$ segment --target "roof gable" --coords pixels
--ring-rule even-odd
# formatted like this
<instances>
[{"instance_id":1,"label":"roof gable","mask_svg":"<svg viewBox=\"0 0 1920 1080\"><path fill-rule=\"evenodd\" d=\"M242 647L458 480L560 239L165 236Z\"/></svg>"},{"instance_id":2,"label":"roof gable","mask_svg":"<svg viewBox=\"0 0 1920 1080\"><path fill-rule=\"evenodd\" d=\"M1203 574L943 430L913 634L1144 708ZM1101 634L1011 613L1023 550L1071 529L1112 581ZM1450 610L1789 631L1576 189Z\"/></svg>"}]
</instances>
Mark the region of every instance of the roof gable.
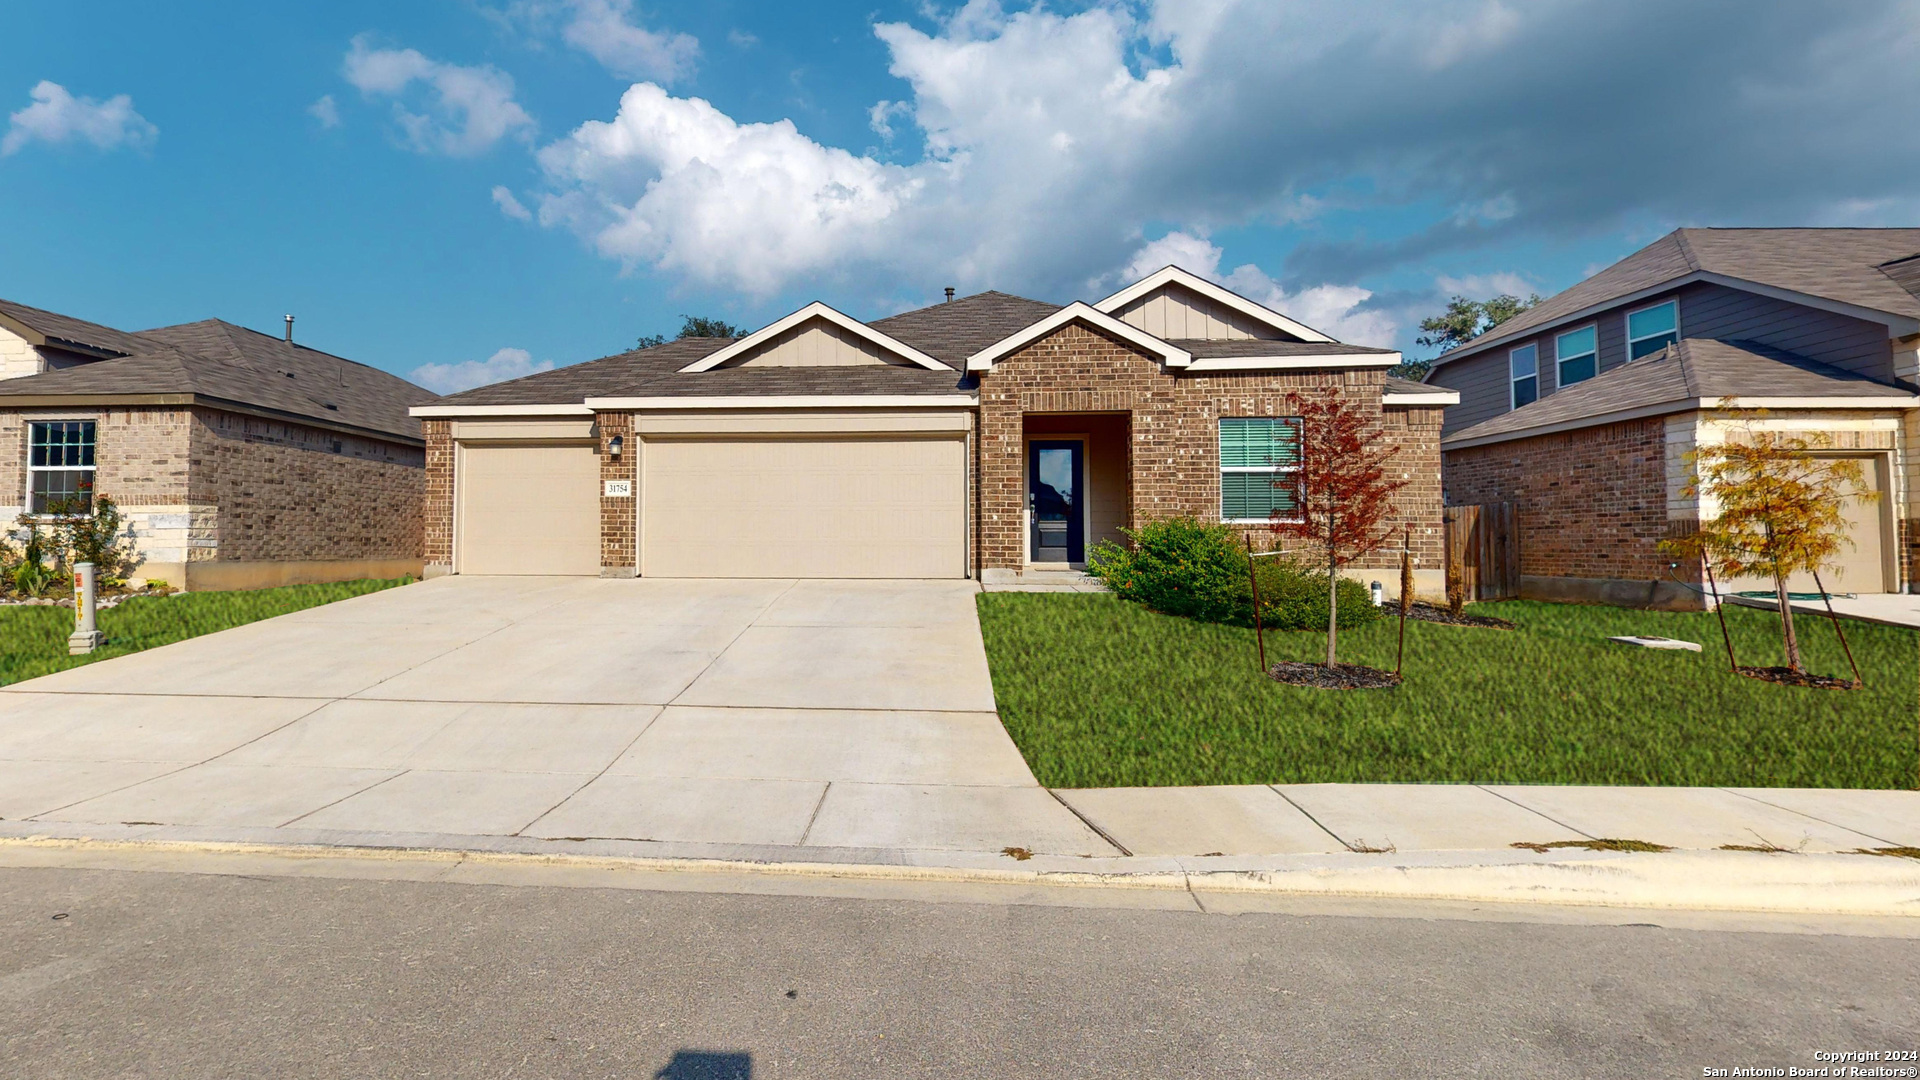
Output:
<instances>
[{"instance_id":1,"label":"roof gable","mask_svg":"<svg viewBox=\"0 0 1920 1080\"><path fill-rule=\"evenodd\" d=\"M778 344L786 334L810 323L824 324L841 332L842 342L860 342L897 357L909 365L937 371L951 371L947 365L923 352L817 301L759 330L739 339L683 368L688 373L709 371Z\"/></svg>"},{"instance_id":2,"label":"roof gable","mask_svg":"<svg viewBox=\"0 0 1920 1080\"><path fill-rule=\"evenodd\" d=\"M0 300L0 326L12 331L33 345L107 357L128 355L149 346L138 335L22 304Z\"/></svg>"},{"instance_id":3,"label":"roof gable","mask_svg":"<svg viewBox=\"0 0 1920 1080\"><path fill-rule=\"evenodd\" d=\"M1185 368L1193 361L1191 353L1083 302L1075 302L970 355L965 363L968 371L988 371L999 359L1072 323L1083 323L1137 347L1160 360L1169 368Z\"/></svg>"},{"instance_id":4,"label":"roof gable","mask_svg":"<svg viewBox=\"0 0 1920 1080\"><path fill-rule=\"evenodd\" d=\"M1309 342L1331 343L1333 338L1181 268L1170 265L1091 305L1099 310L1146 331L1168 337L1195 338L1271 337ZM1199 329L1219 328L1221 333L1187 333L1187 328L1195 323ZM1166 299L1195 297L1204 303L1165 303ZM1149 324L1161 322L1162 330Z\"/></svg>"}]
</instances>

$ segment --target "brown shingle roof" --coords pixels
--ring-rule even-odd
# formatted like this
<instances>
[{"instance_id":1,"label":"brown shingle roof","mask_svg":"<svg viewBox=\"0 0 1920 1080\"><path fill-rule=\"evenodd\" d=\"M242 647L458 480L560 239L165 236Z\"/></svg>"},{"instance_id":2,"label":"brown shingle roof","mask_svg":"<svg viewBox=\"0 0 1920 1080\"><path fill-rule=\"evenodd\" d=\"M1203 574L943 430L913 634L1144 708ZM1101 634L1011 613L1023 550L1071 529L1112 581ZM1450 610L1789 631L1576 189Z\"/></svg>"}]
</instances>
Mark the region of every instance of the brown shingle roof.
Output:
<instances>
[{"instance_id":1,"label":"brown shingle roof","mask_svg":"<svg viewBox=\"0 0 1920 1080\"><path fill-rule=\"evenodd\" d=\"M1914 400L1911 392L1755 342L1688 338L1648 356L1605 371L1594 378L1560 390L1526 406L1460 431L1442 440L1445 448L1494 436L1519 437L1544 428L1580 427L1583 420L1601 424L1620 414L1655 415L1669 405L1674 413L1695 407L1697 400L1715 402L1723 398L1887 398L1890 404Z\"/></svg>"},{"instance_id":2,"label":"brown shingle roof","mask_svg":"<svg viewBox=\"0 0 1920 1080\"><path fill-rule=\"evenodd\" d=\"M868 325L960 370L968 356L1058 311L1061 306L994 291L989 291L872 321Z\"/></svg>"},{"instance_id":3,"label":"brown shingle roof","mask_svg":"<svg viewBox=\"0 0 1920 1080\"><path fill-rule=\"evenodd\" d=\"M0 317L32 332L54 348L77 347L82 351L101 352L116 355L127 355L146 347L140 336L60 314L0 299Z\"/></svg>"},{"instance_id":4,"label":"brown shingle roof","mask_svg":"<svg viewBox=\"0 0 1920 1080\"><path fill-rule=\"evenodd\" d=\"M1920 253L1920 229L1772 228L1681 228L1437 359L1437 366L1539 329L1575 313L1701 271L1899 315L1920 318L1920 297L1884 272L1881 265Z\"/></svg>"},{"instance_id":5,"label":"brown shingle roof","mask_svg":"<svg viewBox=\"0 0 1920 1080\"><path fill-rule=\"evenodd\" d=\"M421 439L419 421L408 415L408 408L435 400L431 392L381 370L213 319L140 333L142 350L127 356L0 382L0 403L27 404L37 397L126 397L146 395L190 395L264 409L284 415L416 441Z\"/></svg>"}]
</instances>

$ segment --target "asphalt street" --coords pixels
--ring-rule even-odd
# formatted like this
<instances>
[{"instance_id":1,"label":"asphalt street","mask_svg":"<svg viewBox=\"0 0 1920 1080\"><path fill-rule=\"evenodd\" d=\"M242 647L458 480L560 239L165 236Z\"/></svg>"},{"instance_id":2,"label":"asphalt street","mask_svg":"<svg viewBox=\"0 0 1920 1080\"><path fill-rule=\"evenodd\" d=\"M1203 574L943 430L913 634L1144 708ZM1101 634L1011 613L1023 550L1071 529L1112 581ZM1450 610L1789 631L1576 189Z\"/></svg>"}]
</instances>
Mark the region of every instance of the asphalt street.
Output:
<instances>
[{"instance_id":1,"label":"asphalt street","mask_svg":"<svg viewBox=\"0 0 1920 1080\"><path fill-rule=\"evenodd\" d=\"M1412 908L1393 914L1239 913L1025 903L903 890L878 898L382 879L14 866L0 869L0 1074L9 1077L631 1077L702 1078L993 1076L1677 1077L1737 1066L1816 1066L1816 1051L1920 1049L1920 939L1797 925L1792 932L1671 926L1644 912L1587 912L1572 921L1510 912L1497 919Z\"/></svg>"}]
</instances>

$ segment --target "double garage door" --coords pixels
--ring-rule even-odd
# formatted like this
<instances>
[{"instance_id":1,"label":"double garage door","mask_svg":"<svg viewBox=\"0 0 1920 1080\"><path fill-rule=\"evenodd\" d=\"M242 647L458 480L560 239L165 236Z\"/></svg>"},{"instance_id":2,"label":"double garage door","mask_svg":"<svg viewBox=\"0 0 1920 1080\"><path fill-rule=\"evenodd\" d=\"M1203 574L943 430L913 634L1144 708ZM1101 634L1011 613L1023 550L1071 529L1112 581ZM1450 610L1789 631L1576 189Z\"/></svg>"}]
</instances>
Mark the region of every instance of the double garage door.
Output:
<instances>
[{"instance_id":1,"label":"double garage door","mask_svg":"<svg viewBox=\"0 0 1920 1080\"><path fill-rule=\"evenodd\" d=\"M648 577L960 577L965 575L966 483L965 442L955 437L832 437L681 437L650 439L640 448L641 474L635 499L621 502L639 518L640 569ZM598 463L592 446L503 445L462 447L456 558L458 572L481 574L594 574L599 572L600 494Z\"/></svg>"}]
</instances>

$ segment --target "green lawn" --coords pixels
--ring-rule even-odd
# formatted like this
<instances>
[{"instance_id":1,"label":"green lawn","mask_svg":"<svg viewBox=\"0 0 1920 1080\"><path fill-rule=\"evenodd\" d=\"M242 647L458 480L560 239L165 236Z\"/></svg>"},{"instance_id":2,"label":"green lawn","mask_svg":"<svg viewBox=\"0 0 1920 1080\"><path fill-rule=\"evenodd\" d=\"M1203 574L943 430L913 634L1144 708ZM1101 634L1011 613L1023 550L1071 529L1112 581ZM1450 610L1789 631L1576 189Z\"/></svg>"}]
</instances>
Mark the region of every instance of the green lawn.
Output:
<instances>
[{"instance_id":1,"label":"green lawn","mask_svg":"<svg viewBox=\"0 0 1920 1080\"><path fill-rule=\"evenodd\" d=\"M301 585L246 591L191 593L167 597L136 597L98 615L98 626L108 639L106 646L86 656L67 656L67 638L73 628L73 612L66 607L0 606L0 686L65 669L404 584L409 578Z\"/></svg>"},{"instance_id":2,"label":"green lawn","mask_svg":"<svg viewBox=\"0 0 1920 1080\"><path fill-rule=\"evenodd\" d=\"M977 601L1000 714L1042 785L1065 787L1327 782L1473 782L1913 788L1920 765L1920 633L1855 622L1844 624L1868 686L1853 692L1788 688L1729 674L1715 616L1525 602L1480 603L1470 610L1516 620L1514 632L1408 622L1405 683L1394 690L1330 691L1284 686L1259 673L1253 631L1162 616L1103 594L987 593ZM1776 615L1737 607L1726 614L1741 664L1780 664ZM1341 660L1392 669L1396 624L1391 620L1341 634ZM1811 671L1844 675L1848 669L1825 619L1797 619ZM1324 652L1323 633L1267 633L1268 659L1314 660ZM1651 651L1609 643L1608 634L1656 634L1701 642L1704 653Z\"/></svg>"}]
</instances>

